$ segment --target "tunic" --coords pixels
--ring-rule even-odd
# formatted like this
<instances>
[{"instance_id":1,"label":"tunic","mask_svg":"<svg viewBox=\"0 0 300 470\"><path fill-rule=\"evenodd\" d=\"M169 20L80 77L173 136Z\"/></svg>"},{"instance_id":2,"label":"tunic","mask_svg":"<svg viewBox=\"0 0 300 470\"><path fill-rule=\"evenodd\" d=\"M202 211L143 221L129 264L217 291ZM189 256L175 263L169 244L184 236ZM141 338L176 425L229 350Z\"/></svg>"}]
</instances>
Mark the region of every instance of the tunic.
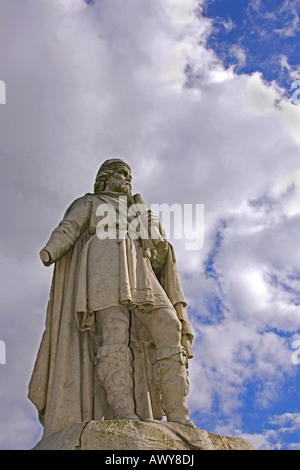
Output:
<instances>
[{"instance_id":1,"label":"tunic","mask_svg":"<svg viewBox=\"0 0 300 470\"><path fill-rule=\"evenodd\" d=\"M173 305L165 292L153 270L149 257L145 255L144 248L140 239L132 239L128 230L128 224L123 223L122 230L118 230L120 223L120 209L124 215L128 213L124 204L131 202L131 198L121 197L112 193L103 193L99 195L86 195L75 201L60 224L53 232L45 248L49 253L53 261L57 261L85 230L89 233L82 252L78 275L77 291L75 293L75 315L80 328L90 328L94 324L96 311L119 305L125 306L132 310L137 308L142 312L147 312L155 308L168 307L173 309ZM100 205L110 206L111 210L115 213L115 218L108 219L107 232L115 236L115 238L108 237L100 239L97 232L97 226L103 222L104 216L97 216ZM127 216L127 222L131 223L132 217ZM115 234L111 231L115 228Z\"/></svg>"}]
</instances>

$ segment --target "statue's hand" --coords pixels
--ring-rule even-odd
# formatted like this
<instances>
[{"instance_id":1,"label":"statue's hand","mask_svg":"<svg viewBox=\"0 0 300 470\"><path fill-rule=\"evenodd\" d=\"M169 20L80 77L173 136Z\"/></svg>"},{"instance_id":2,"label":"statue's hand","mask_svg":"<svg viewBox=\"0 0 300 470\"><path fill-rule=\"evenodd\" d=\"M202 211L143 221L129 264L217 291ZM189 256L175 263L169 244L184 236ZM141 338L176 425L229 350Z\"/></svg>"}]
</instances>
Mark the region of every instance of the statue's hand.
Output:
<instances>
[{"instance_id":1,"label":"statue's hand","mask_svg":"<svg viewBox=\"0 0 300 470\"><path fill-rule=\"evenodd\" d=\"M52 261L51 258L51 257L48 251L44 249L43 248L40 252L40 257L42 261L45 266L50 266Z\"/></svg>"},{"instance_id":2,"label":"statue's hand","mask_svg":"<svg viewBox=\"0 0 300 470\"><path fill-rule=\"evenodd\" d=\"M187 358L192 358L193 356L189 335L185 334L183 334L181 338L181 343L183 347L184 347L186 352Z\"/></svg>"},{"instance_id":3,"label":"statue's hand","mask_svg":"<svg viewBox=\"0 0 300 470\"><path fill-rule=\"evenodd\" d=\"M160 250L166 248L167 246L167 240L165 239L165 235L162 229L161 228L160 221L159 217L150 210L149 210L143 214L142 215L142 221L145 227L149 228L148 229L148 233L156 249Z\"/></svg>"}]
</instances>

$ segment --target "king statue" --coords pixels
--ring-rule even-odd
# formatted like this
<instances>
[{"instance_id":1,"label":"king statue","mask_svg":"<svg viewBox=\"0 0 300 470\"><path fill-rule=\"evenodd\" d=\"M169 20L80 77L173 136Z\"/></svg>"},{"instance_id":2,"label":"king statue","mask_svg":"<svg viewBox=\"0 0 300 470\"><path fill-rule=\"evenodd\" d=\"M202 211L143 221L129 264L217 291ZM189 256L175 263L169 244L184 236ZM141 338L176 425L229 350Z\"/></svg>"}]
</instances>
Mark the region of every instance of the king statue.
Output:
<instances>
[{"instance_id":1,"label":"king statue","mask_svg":"<svg viewBox=\"0 0 300 470\"><path fill-rule=\"evenodd\" d=\"M88 193L72 203L40 254L41 259L45 266L54 265L51 290L47 310L45 328L29 385L29 398L37 408L40 421L44 427L44 435L48 435L73 423L100 419L160 420L165 416L170 421L193 427L186 401L189 390L188 373L188 360L193 356L191 347L193 336L186 309L186 303L179 277L173 248L166 238L157 216L147 209L140 195L132 196L130 166L120 159L114 158L105 161L101 166L96 177L93 193Z\"/></svg>"}]
</instances>

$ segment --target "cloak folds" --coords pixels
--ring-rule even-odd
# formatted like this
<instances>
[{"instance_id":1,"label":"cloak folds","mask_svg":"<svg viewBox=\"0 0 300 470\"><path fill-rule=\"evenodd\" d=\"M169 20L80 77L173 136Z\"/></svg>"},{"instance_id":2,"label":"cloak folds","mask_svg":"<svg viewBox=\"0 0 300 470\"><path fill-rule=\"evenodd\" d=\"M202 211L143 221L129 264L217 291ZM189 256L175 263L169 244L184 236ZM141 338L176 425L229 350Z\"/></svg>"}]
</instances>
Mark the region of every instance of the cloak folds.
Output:
<instances>
[{"instance_id":1,"label":"cloak folds","mask_svg":"<svg viewBox=\"0 0 300 470\"><path fill-rule=\"evenodd\" d=\"M49 300L47 308L45 328L29 385L28 396L38 410L40 422L44 427L44 434L48 435L72 423L112 417L105 391L95 374L98 349L101 345L101 334L94 328L84 328L79 327L76 312L76 297L80 273L79 268L85 246L94 234L91 234L88 217L85 216L84 227L77 239L59 260L55 263ZM141 419L153 418L160 419L164 415L160 402L160 396L152 376L153 360L155 349L147 332L138 322L133 313L130 330L130 345L133 357L136 412ZM173 248L169 246L166 260L159 280L172 305L180 304L179 317L183 326L183 332L192 342L192 334L185 308L186 303L181 288ZM85 206L91 208L98 196L88 194L82 198ZM66 212L65 218L74 206L76 200Z\"/></svg>"}]
</instances>

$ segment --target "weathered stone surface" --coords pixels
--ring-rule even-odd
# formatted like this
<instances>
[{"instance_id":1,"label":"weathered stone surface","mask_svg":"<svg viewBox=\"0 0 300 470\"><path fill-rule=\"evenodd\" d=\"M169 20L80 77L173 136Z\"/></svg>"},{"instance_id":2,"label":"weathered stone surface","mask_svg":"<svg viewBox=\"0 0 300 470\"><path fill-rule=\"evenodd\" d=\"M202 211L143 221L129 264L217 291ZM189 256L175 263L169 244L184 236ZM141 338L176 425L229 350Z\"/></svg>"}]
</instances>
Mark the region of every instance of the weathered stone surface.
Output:
<instances>
[{"instance_id":1,"label":"weathered stone surface","mask_svg":"<svg viewBox=\"0 0 300 470\"><path fill-rule=\"evenodd\" d=\"M86 425L83 421L78 423L70 424L61 430L41 439L37 444L33 450L76 450L80 449L80 440L81 434Z\"/></svg>"},{"instance_id":2,"label":"weathered stone surface","mask_svg":"<svg viewBox=\"0 0 300 470\"><path fill-rule=\"evenodd\" d=\"M176 423L164 422L146 422L130 420L93 420L95 421L77 423L69 425L63 429L43 438L32 450L256 450L247 440L228 436L216 435L197 428L193 429Z\"/></svg>"}]
</instances>

